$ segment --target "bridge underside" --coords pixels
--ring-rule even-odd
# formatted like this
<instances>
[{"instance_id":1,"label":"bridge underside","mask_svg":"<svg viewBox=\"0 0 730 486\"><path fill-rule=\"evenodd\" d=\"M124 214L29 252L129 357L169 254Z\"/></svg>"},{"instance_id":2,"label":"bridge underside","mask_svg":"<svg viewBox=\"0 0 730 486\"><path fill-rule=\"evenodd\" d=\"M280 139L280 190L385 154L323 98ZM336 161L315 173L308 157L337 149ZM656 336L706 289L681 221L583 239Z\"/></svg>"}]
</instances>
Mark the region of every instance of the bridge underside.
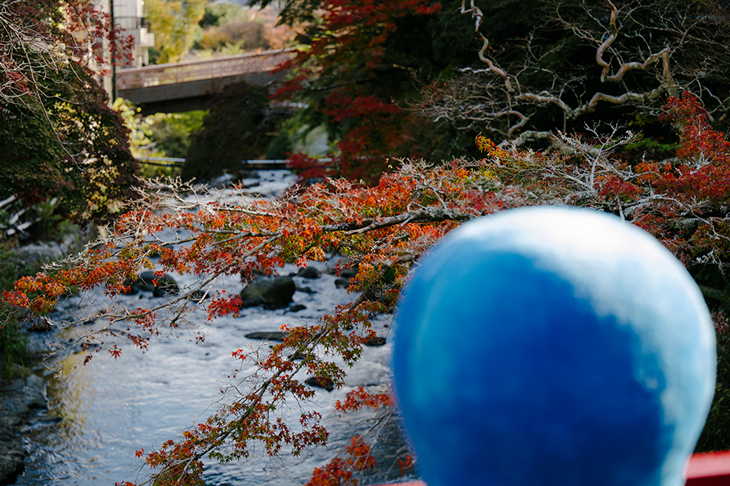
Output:
<instances>
[{"instance_id":1,"label":"bridge underside","mask_svg":"<svg viewBox=\"0 0 730 486\"><path fill-rule=\"evenodd\" d=\"M282 81L286 73L282 72L273 74L269 72L263 72L194 81L132 89L118 89L118 96L128 100L141 107L143 116L161 112L168 113L184 112L193 110L210 108L210 103L214 95L221 92L225 86L240 82L245 82L252 84L266 86L277 84Z\"/></svg>"}]
</instances>

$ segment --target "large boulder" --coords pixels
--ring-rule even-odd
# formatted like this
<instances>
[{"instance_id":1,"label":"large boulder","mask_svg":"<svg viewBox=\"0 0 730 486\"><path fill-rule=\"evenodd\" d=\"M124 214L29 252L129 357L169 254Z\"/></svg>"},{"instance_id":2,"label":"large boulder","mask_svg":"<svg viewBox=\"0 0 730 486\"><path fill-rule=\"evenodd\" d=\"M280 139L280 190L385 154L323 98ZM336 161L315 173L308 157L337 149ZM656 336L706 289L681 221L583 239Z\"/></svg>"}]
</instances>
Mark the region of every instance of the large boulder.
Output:
<instances>
[{"instance_id":1,"label":"large boulder","mask_svg":"<svg viewBox=\"0 0 730 486\"><path fill-rule=\"evenodd\" d=\"M0 484L14 484L16 480L24 470L24 455L23 451L16 449L8 449L0 448Z\"/></svg>"},{"instance_id":2,"label":"large boulder","mask_svg":"<svg viewBox=\"0 0 730 486\"><path fill-rule=\"evenodd\" d=\"M177 283L173 278L166 274L159 278L155 276L154 272L150 271L145 271L140 274L135 281L128 281L124 284L129 286L130 290L129 294L135 294L141 291L148 291L153 293L154 297L162 297L169 294L174 295L179 294L179 287Z\"/></svg>"},{"instance_id":3,"label":"large boulder","mask_svg":"<svg viewBox=\"0 0 730 486\"><path fill-rule=\"evenodd\" d=\"M316 279L321 277L321 271L314 267L308 266L309 267L300 268L296 274L297 276L309 279Z\"/></svg>"},{"instance_id":4,"label":"large boulder","mask_svg":"<svg viewBox=\"0 0 730 486\"><path fill-rule=\"evenodd\" d=\"M288 276L280 276L272 278L263 278L257 279L250 283L241 291L240 296L243 307L263 306L270 309L278 309L287 307L292 300L296 287L292 278Z\"/></svg>"}]
</instances>

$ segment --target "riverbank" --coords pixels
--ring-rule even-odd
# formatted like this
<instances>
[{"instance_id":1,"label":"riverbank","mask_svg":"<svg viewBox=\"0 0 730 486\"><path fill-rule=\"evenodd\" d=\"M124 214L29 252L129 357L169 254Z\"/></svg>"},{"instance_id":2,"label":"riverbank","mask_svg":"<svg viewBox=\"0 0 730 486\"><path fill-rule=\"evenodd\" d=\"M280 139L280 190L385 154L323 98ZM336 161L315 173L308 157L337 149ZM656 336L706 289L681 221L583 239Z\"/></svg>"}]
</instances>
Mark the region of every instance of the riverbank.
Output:
<instances>
[{"instance_id":1,"label":"riverbank","mask_svg":"<svg viewBox=\"0 0 730 486\"><path fill-rule=\"evenodd\" d=\"M12 485L24 469L24 461L28 453L23 446L22 433L25 428L31 427L43 421L42 412L48 409L48 402L46 396L46 381L41 377L17 366L15 373L23 373L27 375L14 378L6 378L0 381L0 486Z\"/></svg>"},{"instance_id":2,"label":"riverbank","mask_svg":"<svg viewBox=\"0 0 730 486\"><path fill-rule=\"evenodd\" d=\"M43 371L42 367L32 370L14 361L20 356L6 356L8 350L0 349L0 408L0 486L12 485L25 469L25 460L29 453L23 443L23 433L52 419L47 418L43 414L48 408L48 400L46 395L47 381L33 371ZM86 243L97 235L94 228L83 231L72 225L67 225L68 232L58 236L60 241L34 242L13 248L3 262L4 271L3 287L9 287L16 278L40 271L43 265L63 258L70 254L80 251ZM42 360L42 355L36 355L29 349L21 361L26 365L30 362ZM21 332L12 338L19 342L6 344L15 348L21 347L26 333L21 324Z\"/></svg>"}]
</instances>

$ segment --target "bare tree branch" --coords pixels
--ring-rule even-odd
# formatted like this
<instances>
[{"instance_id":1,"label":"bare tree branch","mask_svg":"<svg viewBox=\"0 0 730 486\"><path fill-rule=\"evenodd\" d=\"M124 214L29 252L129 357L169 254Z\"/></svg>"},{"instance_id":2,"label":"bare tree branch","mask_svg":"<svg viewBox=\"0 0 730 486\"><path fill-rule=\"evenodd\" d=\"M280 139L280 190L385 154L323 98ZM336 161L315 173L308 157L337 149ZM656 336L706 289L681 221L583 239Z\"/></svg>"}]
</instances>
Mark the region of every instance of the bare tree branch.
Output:
<instances>
[{"instance_id":1,"label":"bare tree branch","mask_svg":"<svg viewBox=\"0 0 730 486\"><path fill-rule=\"evenodd\" d=\"M423 90L424 100L414 108L435 121L448 121L457 128L491 133L498 141L513 140L518 144L539 140L556 141L555 132L588 118L603 107L632 106L656 114L666 95L675 96L688 89L705 93L708 112L718 121L725 122L730 111L730 83L723 81L730 70L730 20L707 12L699 13L679 1L653 2L598 0L547 0L537 3L536 19L544 25L535 25L529 36L518 39L497 39L502 43L509 42L508 52L494 51L488 31L489 13L476 6L474 0L462 0L459 12L473 18L475 32L482 41L477 58L483 68L471 66L460 69L462 75L447 83ZM562 54L561 41L574 46L577 39L582 54L593 48L595 62L592 66L587 57L584 64L555 64ZM563 125L545 125L545 119L553 117L556 109L563 113ZM555 32L563 28L564 37L555 41Z\"/></svg>"}]
</instances>

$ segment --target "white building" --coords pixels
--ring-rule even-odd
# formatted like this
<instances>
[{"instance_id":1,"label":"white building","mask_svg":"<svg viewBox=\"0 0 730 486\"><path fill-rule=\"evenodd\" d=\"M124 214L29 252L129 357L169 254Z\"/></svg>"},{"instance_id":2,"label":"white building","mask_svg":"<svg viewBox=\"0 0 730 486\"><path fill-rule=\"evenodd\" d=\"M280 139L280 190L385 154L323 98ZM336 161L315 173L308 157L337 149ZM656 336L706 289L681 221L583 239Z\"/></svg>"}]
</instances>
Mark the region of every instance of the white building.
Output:
<instances>
[{"instance_id":1,"label":"white building","mask_svg":"<svg viewBox=\"0 0 730 486\"><path fill-rule=\"evenodd\" d=\"M135 41L130 56L124 56L120 65L115 66L110 70L105 68L104 73L98 77L99 81L109 95L110 102L114 102L115 94L113 87L113 81L116 77L116 71L121 69L141 67L148 64L148 48L154 46L154 34L146 30L143 14L144 0L95 0L95 7L107 14L113 13L113 24L121 26L122 30L121 36L125 38L131 35ZM106 40L101 40L109 62L111 54L111 50Z\"/></svg>"},{"instance_id":2,"label":"white building","mask_svg":"<svg viewBox=\"0 0 730 486\"><path fill-rule=\"evenodd\" d=\"M127 67L141 67L148 64L148 48L154 46L154 34L148 31L145 25L143 14L144 0L108 0L113 9L113 20L115 24L119 24L123 30L123 36L132 35L134 39L134 46L131 60L125 58L122 68Z\"/></svg>"}]
</instances>

